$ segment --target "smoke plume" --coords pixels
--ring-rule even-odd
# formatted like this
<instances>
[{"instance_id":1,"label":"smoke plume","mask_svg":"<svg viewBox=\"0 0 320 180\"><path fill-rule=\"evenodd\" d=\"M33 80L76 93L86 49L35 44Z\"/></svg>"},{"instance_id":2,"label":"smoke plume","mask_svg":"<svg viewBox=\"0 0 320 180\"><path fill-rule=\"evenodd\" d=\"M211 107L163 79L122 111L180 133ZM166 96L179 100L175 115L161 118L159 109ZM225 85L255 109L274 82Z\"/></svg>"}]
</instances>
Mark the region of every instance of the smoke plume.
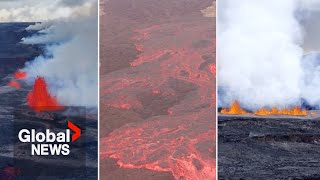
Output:
<instances>
[{"instance_id":1,"label":"smoke plume","mask_svg":"<svg viewBox=\"0 0 320 180\"><path fill-rule=\"evenodd\" d=\"M37 76L44 77L48 85L51 94L55 95L61 105L77 106L97 107L98 65L98 46L97 48L98 17L97 0L45 0L41 1L31 0L19 1L17 0L10 3L0 2L3 9L0 8L0 21L11 21L16 22L24 21L39 22L25 29L29 31L35 31L39 32L30 37L26 37L22 39L22 43L29 44L38 44L44 46L45 51L44 54L28 62L23 70L29 75L27 81L31 85ZM6 16L1 15L6 14Z\"/></svg>"},{"instance_id":2,"label":"smoke plume","mask_svg":"<svg viewBox=\"0 0 320 180\"><path fill-rule=\"evenodd\" d=\"M319 58L314 53L310 54L305 54L304 49L305 45L304 38L311 35L306 33L304 25L310 17L310 7L315 5L313 4L303 3L306 1L290 0L264 0L260 1L244 0L239 1L223 0L218 3L218 21L217 48L219 99L219 106L229 106L234 100L238 100L245 107L251 109L276 106L281 107L286 107L294 105L300 105L304 101L312 105L320 105L320 73Z\"/></svg>"}]
</instances>

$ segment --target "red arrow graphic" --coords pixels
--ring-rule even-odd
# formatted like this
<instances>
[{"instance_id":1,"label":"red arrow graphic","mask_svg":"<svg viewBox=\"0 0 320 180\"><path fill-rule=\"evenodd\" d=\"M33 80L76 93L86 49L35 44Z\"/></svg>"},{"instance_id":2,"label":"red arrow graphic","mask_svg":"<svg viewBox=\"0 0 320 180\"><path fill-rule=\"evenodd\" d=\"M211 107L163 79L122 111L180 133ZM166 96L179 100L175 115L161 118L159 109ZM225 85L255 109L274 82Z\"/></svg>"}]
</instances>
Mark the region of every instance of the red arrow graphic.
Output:
<instances>
[{"instance_id":1,"label":"red arrow graphic","mask_svg":"<svg viewBox=\"0 0 320 180\"><path fill-rule=\"evenodd\" d=\"M72 142L79 138L81 135L81 129L72 123L73 122L68 121L68 127L75 132L72 136Z\"/></svg>"}]
</instances>

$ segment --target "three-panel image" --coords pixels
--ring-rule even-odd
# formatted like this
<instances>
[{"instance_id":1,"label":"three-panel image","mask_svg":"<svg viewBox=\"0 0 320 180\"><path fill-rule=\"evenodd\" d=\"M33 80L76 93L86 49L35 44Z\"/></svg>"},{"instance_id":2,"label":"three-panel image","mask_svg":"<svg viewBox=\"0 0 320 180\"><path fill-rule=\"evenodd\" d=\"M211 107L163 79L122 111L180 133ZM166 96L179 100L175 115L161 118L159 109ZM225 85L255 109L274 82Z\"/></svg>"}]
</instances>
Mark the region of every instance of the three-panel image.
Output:
<instances>
[{"instance_id":1,"label":"three-panel image","mask_svg":"<svg viewBox=\"0 0 320 180\"><path fill-rule=\"evenodd\" d=\"M103 180L278 180L320 180L320 35L320 1L314 0L112 0L1 0L0 8L0 180L84 179Z\"/></svg>"}]
</instances>

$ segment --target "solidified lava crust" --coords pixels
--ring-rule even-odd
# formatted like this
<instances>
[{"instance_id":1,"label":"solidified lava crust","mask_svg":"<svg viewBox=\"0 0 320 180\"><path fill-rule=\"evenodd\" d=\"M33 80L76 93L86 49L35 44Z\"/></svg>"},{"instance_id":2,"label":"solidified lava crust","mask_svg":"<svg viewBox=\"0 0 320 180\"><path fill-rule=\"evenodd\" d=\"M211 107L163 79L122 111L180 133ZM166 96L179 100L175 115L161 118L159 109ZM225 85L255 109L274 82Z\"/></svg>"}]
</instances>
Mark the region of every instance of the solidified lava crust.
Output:
<instances>
[{"instance_id":1,"label":"solidified lava crust","mask_svg":"<svg viewBox=\"0 0 320 180\"><path fill-rule=\"evenodd\" d=\"M233 116L218 115L218 119L219 135L218 133L219 143L218 147L219 167L219 179L319 179L320 175L320 148L319 144L320 140L320 134L319 117L280 117Z\"/></svg>"},{"instance_id":2,"label":"solidified lava crust","mask_svg":"<svg viewBox=\"0 0 320 180\"><path fill-rule=\"evenodd\" d=\"M212 126L208 126L208 122L203 116L195 124L193 117L189 115L184 117L172 117L165 120L160 118L153 119L145 123L132 125L134 124L127 125L113 132L106 138L101 141L101 148L105 150L100 153L100 158L112 158L119 159L117 163L120 167L129 168L145 168L160 171L167 171L172 172L173 176L178 180L181 176L185 179L213 179L215 176L215 147L212 141L215 137L215 132Z\"/></svg>"},{"instance_id":3,"label":"solidified lava crust","mask_svg":"<svg viewBox=\"0 0 320 180\"><path fill-rule=\"evenodd\" d=\"M132 169L143 168L163 172L170 172L175 179L196 180L215 179L216 169L215 164L215 131L215 96L216 92L215 85L215 30L214 19L200 17L194 18L179 19L179 21L164 22L134 29L134 33L130 37L130 41L139 54L131 60L127 67L108 72L106 75L101 76L100 89L101 106L109 110L106 115L106 120L112 122L114 118L129 120L117 129L112 129L110 133L100 139L100 157L102 161L109 158L116 159L119 167ZM121 122L113 122L117 124Z\"/></svg>"}]
</instances>

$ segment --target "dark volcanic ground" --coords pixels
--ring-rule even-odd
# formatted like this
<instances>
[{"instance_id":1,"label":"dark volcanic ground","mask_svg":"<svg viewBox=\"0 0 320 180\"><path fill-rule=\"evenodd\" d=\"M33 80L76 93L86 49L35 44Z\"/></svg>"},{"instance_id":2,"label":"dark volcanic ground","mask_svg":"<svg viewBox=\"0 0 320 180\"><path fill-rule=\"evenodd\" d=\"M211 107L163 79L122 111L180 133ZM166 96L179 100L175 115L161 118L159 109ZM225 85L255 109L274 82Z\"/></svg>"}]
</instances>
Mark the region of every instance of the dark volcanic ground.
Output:
<instances>
[{"instance_id":1,"label":"dark volcanic ground","mask_svg":"<svg viewBox=\"0 0 320 180\"><path fill-rule=\"evenodd\" d=\"M46 174L51 173L55 173L59 176L67 170L72 170L76 172L79 169L77 164L69 164L59 159L50 158L47 160L40 159L36 160L28 157L22 154L25 150L29 154L29 148L15 146L14 142L18 135L13 130L18 127L25 128L29 127L32 128L36 127L40 129L46 128L50 128L58 130L67 128L65 118L70 117L75 120L83 121L86 118L85 122L87 127L82 136L86 139L85 142L87 146L85 158L87 167L86 175L78 176L78 178L89 179L97 179L97 115L87 119L83 113L81 116L71 116L67 113L63 112L41 113L36 113L26 106L26 99L28 92L33 88L22 80L17 80L21 85L21 89L17 89L6 85L13 79L13 73L19 69L24 67L25 62L32 60L41 54L42 50L41 46L25 45L20 43L21 38L32 35L37 32L28 32L24 29L33 23L0 23L0 179L6 180L15 177L15 179L50 179L50 177L42 177ZM60 121L51 121L52 117L59 117ZM80 146L76 145L72 147L77 152ZM19 166L27 163L27 167L21 167ZM35 175L29 176L31 171ZM67 106L65 110L71 110Z\"/></svg>"},{"instance_id":2,"label":"dark volcanic ground","mask_svg":"<svg viewBox=\"0 0 320 180\"><path fill-rule=\"evenodd\" d=\"M308 179L313 180L320 179L320 118L304 119L286 117L276 118L239 117L223 116L219 115L218 120L218 171L219 179L272 179Z\"/></svg>"},{"instance_id":3,"label":"dark volcanic ground","mask_svg":"<svg viewBox=\"0 0 320 180\"><path fill-rule=\"evenodd\" d=\"M100 171L101 179L112 180L139 180L143 179L156 180L179 179L189 180L204 179L215 179L215 22L214 18L204 17L201 10L213 5L213 0L163 0L159 1L139 0L110 0L102 1L100 23L100 139Z\"/></svg>"}]
</instances>

